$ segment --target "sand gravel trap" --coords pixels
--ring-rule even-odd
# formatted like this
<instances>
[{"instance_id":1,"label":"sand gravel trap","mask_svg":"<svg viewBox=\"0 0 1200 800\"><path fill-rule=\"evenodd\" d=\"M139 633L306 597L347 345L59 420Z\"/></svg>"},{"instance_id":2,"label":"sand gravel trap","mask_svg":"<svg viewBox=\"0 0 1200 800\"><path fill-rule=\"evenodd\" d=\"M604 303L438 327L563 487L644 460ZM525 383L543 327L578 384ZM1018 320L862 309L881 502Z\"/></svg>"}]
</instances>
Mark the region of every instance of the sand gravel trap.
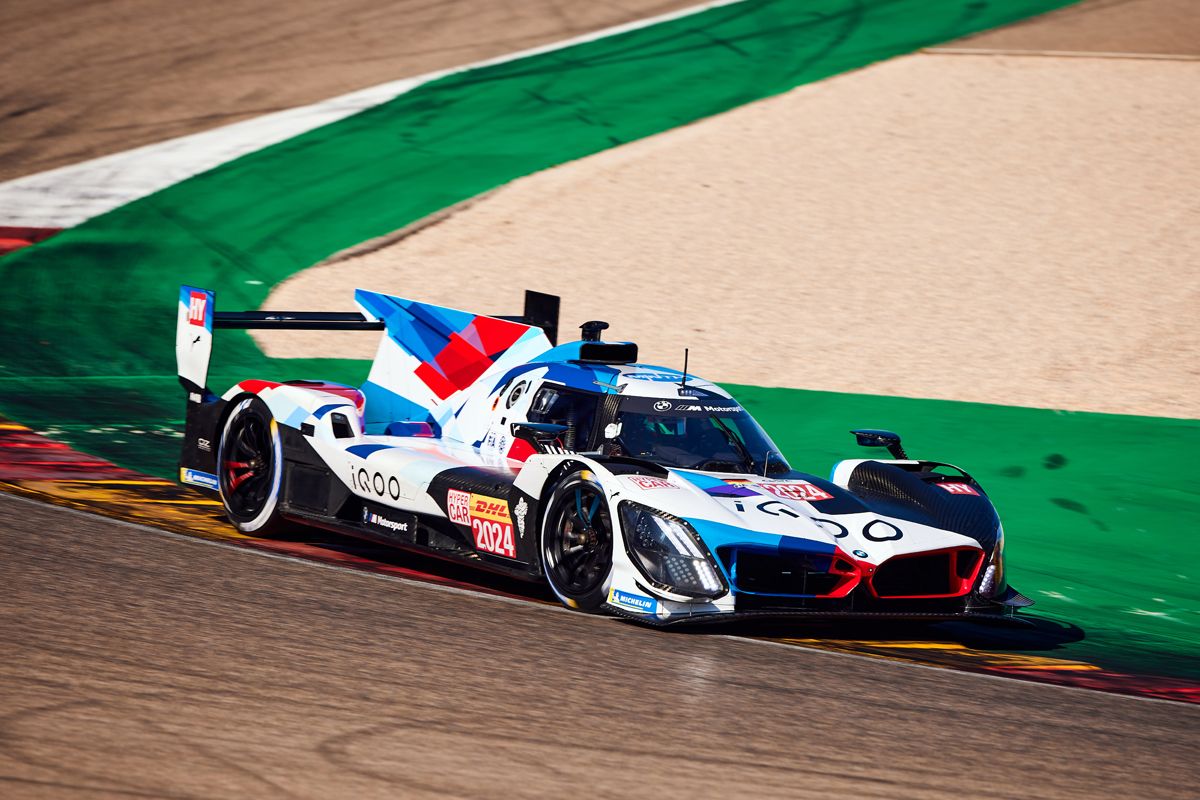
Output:
<instances>
[{"instance_id":1,"label":"sand gravel trap","mask_svg":"<svg viewBox=\"0 0 1200 800\"><path fill-rule=\"evenodd\" d=\"M1068 52L1083 52L1158 56L1200 53L1200 5L1194 0L1085 0L1050 13L949 43L945 48Z\"/></svg>"},{"instance_id":2,"label":"sand gravel trap","mask_svg":"<svg viewBox=\"0 0 1200 800\"><path fill-rule=\"evenodd\" d=\"M923 54L897 59L751 105L709 120L519 180L448 219L375 252L304 272L276 289L267 308L349 307L349 287L362 286L473 310L513 313L525 287L563 294L564 330L595 317L611 321L611 335L640 341L644 360L677 364L688 345L695 372L722 381L1153 415L1200 417L1200 278L1200 62ZM286 335L260 339L276 355L372 355L372 338Z\"/></svg>"}]
</instances>

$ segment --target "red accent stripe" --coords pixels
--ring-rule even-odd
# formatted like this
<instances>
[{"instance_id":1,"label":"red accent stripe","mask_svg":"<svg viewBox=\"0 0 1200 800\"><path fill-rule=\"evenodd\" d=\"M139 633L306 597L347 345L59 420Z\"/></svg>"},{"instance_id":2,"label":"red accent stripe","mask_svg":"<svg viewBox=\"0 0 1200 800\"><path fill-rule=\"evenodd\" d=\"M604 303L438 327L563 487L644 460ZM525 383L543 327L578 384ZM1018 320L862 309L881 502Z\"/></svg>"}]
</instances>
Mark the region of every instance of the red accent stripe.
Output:
<instances>
[{"instance_id":1,"label":"red accent stripe","mask_svg":"<svg viewBox=\"0 0 1200 800\"><path fill-rule=\"evenodd\" d=\"M277 387L282 384L277 382L262 380L245 380L238 384L239 388L245 391L257 394L261 393L264 389Z\"/></svg>"},{"instance_id":2,"label":"red accent stripe","mask_svg":"<svg viewBox=\"0 0 1200 800\"><path fill-rule=\"evenodd\" d=\"M872 595L880 599L935 599L961 597L970 592L983 564L983 552L977 548L966 546L913 553L894 556L876 567L876 572L868 581L867 585ZM948 553L949 584L954 589L949 593L938 594L884 595L879 594L874 585L874 580L879 571L889 563L905 559L934 556ZM968 578L960 578L957 572L957 562L960 557L968 557L975 558L975 563Z\"/></svg>"},{"instance_id":3,"label":"red accent stripe","mask_svg":"<svg viewBox=\"0 0 1200 800\"><path fill-rule=\"evenodd\" d=\"M284 385L293 385L301 388L319 391L337 396L354 403L357 411L362 412L365 402L365 398L361 391L354 387L336 383L309 381L287 381Z\"/></svg>"}]
</instances>

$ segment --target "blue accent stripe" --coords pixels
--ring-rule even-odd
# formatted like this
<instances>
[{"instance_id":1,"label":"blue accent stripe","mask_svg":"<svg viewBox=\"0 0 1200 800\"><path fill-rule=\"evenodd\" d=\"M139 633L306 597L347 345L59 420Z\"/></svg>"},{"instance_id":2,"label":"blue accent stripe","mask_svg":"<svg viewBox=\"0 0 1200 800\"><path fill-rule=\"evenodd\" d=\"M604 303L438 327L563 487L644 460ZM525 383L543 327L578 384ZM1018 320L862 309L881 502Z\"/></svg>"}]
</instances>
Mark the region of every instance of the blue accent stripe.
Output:
<instances>
[{"instance_id":1,"label":"blue accent stripe","mask_svg":"<svg viewBox=\"0 0 1200 800\"><path fill-rule=\"evenodd\" d=\"M694 528L712 552L718 548L735 545L758 549L777 550L782 553L805 553L819 555L833 555L837 548L833 543L800 537L756 531L746 528L708 520L686 518L687 522Z\"/></svg>"},{"instance_id":2,"label":"blue accent stripe","mask_svg":"<svg viewBox=\"0 0 1200 800\"><path fill-rule=\"evenodd\" d=\"M673 470L673 471L697 487L703 490L707 490L713 488L727 489L731 486L721 479L710 475L682 470Z\"/></svg>"},{"instance_id":3,"label":"blue accent stripe","mask_svg":"<svg viewBox=\"0 0 1200 800\"><path fill-rule=\"evenodd\" d=\"M366 444L362 445L357 445L347 448L347 452L358 457L365 459L372 454L381 450L391 449L390 445Z\"/></svg>"},{"instance_id":4,"label":"blue accent stripe","mask_svg":"<svg viewBox=\"0 0 1200 800\"><path fill-rule=\"evenodd\" d=\"M341 403L334 403L321 406L313 412L313 416L318 419L322 418L326 414L335 409L344 407L348 407L347 404Z\"/></svg>"},{"instance_id":5,"label":"blue accent stripe","mask_svg":"<svg viewBox=\"0 0 1200 800\"><path fill-rule=\"evenodd\" d=\"M286 419L279 421L283 424L289 427L298 429L303 422L309 417L309 413L304 407L298 407L290 413Z\"/></svg>"}]
</instances>

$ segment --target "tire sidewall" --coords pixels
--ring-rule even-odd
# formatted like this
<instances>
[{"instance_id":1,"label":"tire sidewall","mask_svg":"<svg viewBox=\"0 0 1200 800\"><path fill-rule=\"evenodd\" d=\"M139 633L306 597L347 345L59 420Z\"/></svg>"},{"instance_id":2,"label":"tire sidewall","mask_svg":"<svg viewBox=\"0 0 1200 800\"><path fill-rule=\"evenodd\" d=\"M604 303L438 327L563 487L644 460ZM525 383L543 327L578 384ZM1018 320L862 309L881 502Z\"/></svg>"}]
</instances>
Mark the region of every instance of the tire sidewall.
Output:
<instances>
[{"instance_id":1,"label":"tire sidewall","mask_svg":"<svg viewBox=\"0 0 1200 800\"><path fill-rule=\"evenodd\" d=\"M227 515L236 528L243 533L266 532L275 527L279 521L278 507L282 473L282 448L278 425L265 402L256 397L246 397L239 402L228 416L222 431L217 456L217 464L221 498ZM224 469L225 451L229 433L238 418L251 414L261 418L270 430L271 452L271 486L267 498L258 514L251 519L247 520L235 515L226 499L226 485L228 480Z\"/></svg>"},{"instance_id":2,"label":"tire sidewall","mask_svg":"<svg viewBox=\"0 0 1200 800\"><path fill-rule=\"evenodd\" d=\"M550 561L547 551L547 541L558 516L558 506L563 497L581 483L587 484L598 490L607 505L608 499L602 486L591 471L586 469L572 471L555 485L548 499L539 537L539 553L544 577L554 593L567 608L588 612L594 612L600 609L606 601L613 576L613 554L618 544L617 539L620 535L617 526L617 520L610 507L609 512L611 543L609 561L604 578L595 589L583 594L568 593L557 586L550 570Z\"/></svg>"}]
</instances>

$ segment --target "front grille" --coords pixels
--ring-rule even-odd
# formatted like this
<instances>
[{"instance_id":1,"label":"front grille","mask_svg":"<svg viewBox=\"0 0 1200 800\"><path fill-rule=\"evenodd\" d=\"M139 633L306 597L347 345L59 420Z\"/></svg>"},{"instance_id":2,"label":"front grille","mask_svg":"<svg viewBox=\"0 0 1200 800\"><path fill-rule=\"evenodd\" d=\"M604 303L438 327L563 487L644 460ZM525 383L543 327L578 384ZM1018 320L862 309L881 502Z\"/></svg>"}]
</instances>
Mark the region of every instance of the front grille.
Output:
<instances>
[{"instance_id":1,"label":"front grille","mask_svg":"<svg viewBox=\"0 0 1200 800\"><path fill-rule=\"evenodd\" d=\"M832 594L849 580L853 580L852 574L838 574L830 569L840 569L853 573L852 565L842 561L834 568L834 559L829 556L802 554L763 553L742 549L724 555L731 567L737 592L765 595L802 596L820 596Z\"/></svg>"},{"instance_id":2,"label":"front grille","mask_svg":"<svg viewBox=\"0 0 1200 800\"><path fill-rule=\"evenodd\" d=\"M870 582L876 596L883 598L920 598L953 597L964 595L970 591L982 560L982 551L972 548L961 548L950 550L895 557L880 564Z\"/></svg>"}]
</instances>

